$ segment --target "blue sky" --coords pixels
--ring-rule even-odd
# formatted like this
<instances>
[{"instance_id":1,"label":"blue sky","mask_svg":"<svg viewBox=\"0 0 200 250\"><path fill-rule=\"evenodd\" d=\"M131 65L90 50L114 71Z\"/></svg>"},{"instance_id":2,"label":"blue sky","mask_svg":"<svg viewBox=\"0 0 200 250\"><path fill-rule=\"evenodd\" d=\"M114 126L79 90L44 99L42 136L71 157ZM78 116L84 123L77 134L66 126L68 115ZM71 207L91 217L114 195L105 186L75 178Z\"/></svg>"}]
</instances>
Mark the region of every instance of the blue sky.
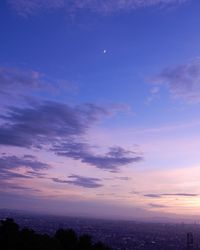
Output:
<instances>
[{"instance_id":1,"label":"blue sky","mask_svg":"<svg viewBox=\"0 0 200 250\"><path fill-rule=\"evenodd\" d=\"M5 0L0 2L0 55L1 116L0 121L0 168L1 207L42 211L50 213L73 214L74 203L83 204L84 214L99 217L112 217L112 208L115 207L115 217L128 218L151 218L158 215L170 217L199 215L198 207L200 198L198 178L200 174L199 141L200 67L199 0L157 0L153 1L125 0L83 1L53 0ZM46 204L51 204L48 209L43 208ZM70 204L71 210L66 208L65 204ZM82 210L76 209L75 216ZM27 205L31 198L31 206ZM16 204L15 200L22 201Z\"/></svg>"}]
</instances>

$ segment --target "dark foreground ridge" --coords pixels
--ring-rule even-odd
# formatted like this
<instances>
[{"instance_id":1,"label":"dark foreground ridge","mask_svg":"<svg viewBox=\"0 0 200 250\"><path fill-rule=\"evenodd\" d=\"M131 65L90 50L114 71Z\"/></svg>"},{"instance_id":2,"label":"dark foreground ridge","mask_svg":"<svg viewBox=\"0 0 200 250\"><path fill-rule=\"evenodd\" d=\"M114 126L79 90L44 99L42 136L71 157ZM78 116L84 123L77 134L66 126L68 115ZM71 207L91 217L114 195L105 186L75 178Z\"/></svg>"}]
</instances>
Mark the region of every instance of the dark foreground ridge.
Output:
<instances>
[{"instance_id":1,"label":"dark foreground ridge","mask_svg":"<svg viewBox=\"0 0 200 250\"><path fill-rule=\"evenodd\" d=\"M79 236L76 234L74 230L70 229L59 229L52 237L46 234L39 234L35 232L35 231L31 229L25 228L21 230L19 229L19 225L15 223L13 219L8 218L5 220L0 220L0 249L3 250L112 250L101 242L93 243L90 235L86 234Z\"/></svg>"}]
</instances>

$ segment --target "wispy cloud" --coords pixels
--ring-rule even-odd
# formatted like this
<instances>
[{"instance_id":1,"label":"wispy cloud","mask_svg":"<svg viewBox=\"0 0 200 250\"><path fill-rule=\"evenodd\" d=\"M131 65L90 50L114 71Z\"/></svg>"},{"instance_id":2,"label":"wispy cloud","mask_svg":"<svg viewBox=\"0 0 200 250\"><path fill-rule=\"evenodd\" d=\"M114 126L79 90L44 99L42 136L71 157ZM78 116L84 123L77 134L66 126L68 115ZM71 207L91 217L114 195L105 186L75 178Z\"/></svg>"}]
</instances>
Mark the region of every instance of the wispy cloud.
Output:
<instances>
[{"instance_id":1,"label":"wispy cloud","mask_svg":"<svg viewBox=\"0 0 200 250\"><path fill-rule=\"evenodd\" d=\"M0 175L0 179L3 180L11 179L16 178L31 178L40 176L39 171L47 169L51 167L47 164L39 161L36 158L28 159L25 157L9 156L2 156L0 159L0 170L1 168ZM20 168L24 168L28 171L25 173L20 173L19 170Z\"/></svg>"},{"instance_id":2,"label":"wispy cloud","mask_svg":"<svg viewBox=\"0 0 200 250\"><path fill-rule=\"evenodd\" d=\"M42 11L57 10L64 9L66 13L70 14L82 10L88 10L91 12L93 12L105 14L118 12L123 11L131 11L136 9L141 8L160 5L163 6L168 5L181 4L189 0L130 0L100 0L102 1L96 0L76 0L72 1L68 0L28 0L30 1L24 0L7 0L10 6L19 14L23 16L31 15Z\"/></svg>"},{"instance_id":3,"label":"wispy cloud","mask_svg":"<svg viewBox=\"0 0 200 250\"><path fill-rule=\"evenodd\" d=\"M127 176L123 177L117 177L115 178L123 181L127 181L131 180L131 177L125 177Z\"/></svg>"},{"instance_id":4,"label":"wispy cloud","mask_svg":"<svg viewBox=\"0 0 200 250\"><path fill-rule=\"evenodd\" d=\"M152 203L149 203L148 205L153 208L165 208L168 206L165 205Z\"/></svg>"},{"instance_id":5,"label":"wispy cloud","mask_svg":"<svg viewBox=\"0 0 200 250\"><path fill-rule=\"evenodd\" d=\"M161 195L159 194L146 194L143 196L147 197L152 198L161 198Z\"/></svg>"},{"instance_id":6,"label":"wispy cloud","mask_svg":"<svg viewBox=\"0 0 200 250\"><path fill-rule=\"evenodd\" d=\"M64 139L70 138L72 136L79 136L83 135L86 131L100 116L109 114L107 110L101 107L97 106L93 104L86 104L79 106L72 107L68 105L55 102L47 101L42 103L36 104L32 106L23 108L9 107L6 114L0 116L2 123L0 127L0 144L5 145L24 147L40 147L45 144L52 142L61 138Z\"/></svg>"},{"instance_id":7,"label":"wispy cloud","mask_svg":"<svg viewBox=\"0 0 200 250\"><path fill-rule=\"evenodd\" d=\"M178 99L181 99L189 103L200 103L200 60L196 59L188 63L171 67L168 67L162 70L162 72L156 76L152 78L152 82L158 86L163 87L161 86L166 86L169 90L171 97Z\"/></svg>"},{"instance_id":8,"label":"wispy cloud","mask_svg":"<svg viewBox=\"0 0 200 250\"><path fill-rule=\"evenodd\" d=\"M28 175L15 172L11 171L7 169L2 169L0 173L0 180L4 180L15 179L23 178L21 179L30 179L33 177L29 175Z\"/></svg>"},{"instance_id":9,"label":"wispy cloud","mask_svg":"<svg viewBox=\"0 0 200 250\"><path fill-rule=\"evenodd\" d=\"M36 71L30 70L23 70L18 68L4 67L0 67L0 88L1 90L10 89L12 90L13 87L20 88L37 88L41 86L42 84L42 74Z\"/></svg>"},{"instance_id":10,"label":"wispy cloud","mask_svg":"<svg viewBox=\"0 0 200 250\"><path fill-rule=\"evenodd\" d=\"M4 156L0 158L0 167L6 169L16 169L20 167L25 167L36 171L49 168L49 165L36 160L35 158L31 160L24 158L26 157L21 158L16 156Z\"/></svg>"},{"instance_id":11,"label":"wispy cloud","mask_svg":"<svg viewBox=\"0 0 200 250\"><path fill-rule=\"evenodd\" d=\"M70 175L67 180L63 180L58 178L52 178L53 181L59 183L65 183L74 185L86 188L98 188L103 186L104 185L100 183L101 181L101 179L97 178L85 177L77 175Z\"/></svg>"},{"instance_id":12,"label":"wispy cloud","mask_svg":"<svg viewBox=\"0 0 200 250\"><path fill-rule=\"evenodd\" d=\"M25 68L15 67L4 66L0 66L0 94L3 95L12 95L13 97L19 95L23 95L32 93L34 91L40 92L44 91L49 93L50 94L59 94L59 92L68 92L73 93L77 92L77 86L64 79L53 79L49 77L47 77L44 73L34 70Z\"/></svg>"},{"instance_id":13,"label":"wispy cloud","mask_svg":"<svg viewBox=\"0 0 200 250\"><path fill-rule=\"evenodd\" d=\"M96 154L92 152L89 145L85 143L65 143L57 146L54 146L53 151L58 155L70 157L76 160L80 160L82 162L96 167L100 169L108 170L112 172L117 172L119 169L121 167L128 164L138 162L143 160L143 156L136 152L132 151L125 150L124 148L120 147L111 147L107 153L103 155L99 154Z\"/></svg>"},{"instance_id":14,"label":"wispy cloud","mask_svg":"<svg viewBox=\"0 0 200 250\"><path fill-rule=\"evenodd\" d=\"M181 196L190 197L194 197L199 196L199 194L193 193L165 193L161 195L164 196Z\"/></svg>"},{"instance_id":15,"label":"wispy cloud","mask_svg":"<svg viewBox=\"0 0 200 250\"><path fill-rule=\"evenodd\" d=\"M145 197L154 198L160 198L164 196L175 196L190 197L194 197L199 196L199 194L193 193L163 193L159 194L144 194Z\"/></svg>"},{"instance_id":16,"label":"wispy cloud","mask_svg":"<svg viewBox=\"0 0 200 250\"><path fill-rule=\"evenodd\" d=\"M83 137L87 135L88 129L97 121L102 117L108 116L112 115L116 108L106 108L96 105L90 103L76 106L71 106L57 102L45 101L24 108L8 107L7 112L4 114L0 115L0 120L3 122L0 126L0 144L6 146L14 146L30 148L42 148L51 149L51 151L60 156L65 156L96 167L100 169L104 169L112 171L118 171L120 167L132 163L141 161L143 158L140 153L126 150L121 147L111 147L106 154L93 153L91 149L92 147L89 143L85 143ZM30 162L30 158L25 160ZM118 112L119 107L117 107Z\"/></svg>"},{"instance_id":17,"label":"wispy cloud","mask_svg":"<svg viewBox=\"0 0 200 250\"><path fill-rule=\"evenodd\" d=\"M5 183L0 183L0 188L3 188L4 190L7 189L18 191L26 191L30 193L31 192L40 192L40 190L35 188L28 187L20 185L16 185L11 183L9 183L3 182Z\"/></svg>"}]
</instances>

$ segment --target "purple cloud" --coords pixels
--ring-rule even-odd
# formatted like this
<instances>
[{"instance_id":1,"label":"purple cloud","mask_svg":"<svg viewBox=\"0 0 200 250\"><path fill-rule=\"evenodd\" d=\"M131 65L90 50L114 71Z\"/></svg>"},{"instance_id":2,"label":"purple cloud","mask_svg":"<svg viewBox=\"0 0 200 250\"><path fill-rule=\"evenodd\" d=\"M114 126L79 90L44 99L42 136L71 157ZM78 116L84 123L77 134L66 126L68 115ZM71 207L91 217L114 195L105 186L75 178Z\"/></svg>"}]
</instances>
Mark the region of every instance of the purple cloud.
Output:
<instances>
[{"instance_id":1,"label":"purple cloud","mask_svg":"<svg viewBox=\"0 0 200 250\"><path fill-rule=\"evenodd\" d=\"M162 71L162 72L153 78L152 82L159 87L163 86L163 85L167 87L172 97L177 99L181 99L189 103L200 103L200 60L191 61L193 62L172 67L168 67L163 70Z\"/></svg>"},{"instance_id":2,"label":"purple cloud","mask_svg":"<svg viewBox=\"0 0 200 250\"><path fill-rule=\"evenodd\" d=\"M141 161L143 158L139 153L125 150L121 147L111 147L107 153L102 155L93 153L89 144L84 142L83 138L93 123L103 116L110 116L115 110L115 108L107 109L90 103L76 106L71 106L56 102L46 101L23 108L15 107L8 107L5 114L0 115L0 119L2 122L0 126L0 144L5 146L14 146L30 148L44 148L49 149L58 155L68 157L89 164L98 168L115 172L119 170L120 167L128 164ZM30 156L25 156L27 163L27 161L31 162Z\"/></svg>"},{"instance_id":3,"label":"purple cloud","mask_svg":"<svg viewBox=\"0 0 200 250\"><path fill-rule=\"evenodd\" d=\"M32 176L24 174L22 174L10 171L10 170L5 169L1 169L0 176L0 181L5 180L20 178L25 179L31 179L32 177Z\"/></svg>"},{"instance_id":4,"label":"purple cloud","mask_svg":"<svg viewBox=\"0 0 200 250\"><path fill-rule=\"evenodd\" d=\"M165 193L161 195L164 196L181 196L190 197L194 197L199 196L199 194L193 193Z\"/></svg>"},{"instance_id":5,"label":"purple cloud","mask_svg":"<svg viewBox=\"0 0 200 250\"><path fill-rule=\"evenodd\" d=\"M43 86L43 78L42 74L36 71L30 70L23 70L18 68L4 67L0 67L0 89L3 93L7 93L8 92L13 91L13 86L15 89L15 91L27 89L37 89Z\"/></svg>"},{"instance_id":6,"label":"purple cloud","mask_svg":"<svg viewBox=\"0 0 200 250\"><path fill-rule=\"evenodd\" d=\"M48 164L38 161L36 158L28 159L25 157L19 158L21 157L13 156L2 156L0 159L0 170L1 168L0 175L0 179L3 180L11 179L16 178L28 178L39 177L41 178L40 174L42 174L38 171L49 169L50 167ZM22 174L15 171L22 167L26 168L27 171L26 174Z\"/></svg>"},{"instance_id":7,"label":"purple cloud","mask_svg":"<svg viewBox=\"0 0 200 250\"><path fill-rule=\"evenodd\" d=\"M126 181L131 180L131 177L117 177L115 178L123 181Z\"/></svg>"},{"instance_id":8,"label":"purple cloud","mask_svg":"<svg viewBox=\"0 0 200 250\"><path fill-rule=\"evenodd\" d=\"M97 154L92 152L92 146L84 142L89 128L102 117L109 116L123 110L127 111L127 106L123 105L113 105L106 108L90 103L73 106L62 103L50 101L30 102L26 107L9 106L5 107L0 117L0 145L43 149L50 150L49 149L58 155L68 157L96 167L114 172L118 171L120 167L131 163L141 161L142 157L138 154L134 152L128 151L120 147L116 147L110 148L108 152L104 154ZM0 68L0 86L8 91L13 89L41 87L43 82L39 73L32 71L25 72L18 69L4 68ZM33 163L35 159L31 159L32 156L25 155L23 161L24 162ZM33 174L38 177L43 178L37 174ZM15 159L17 165L19 159ZM19 163L22 163L21 158Z\"/></svg>"},{"instance_id":9,"label":"purple cloud","mask_svg":"<svg viewBox=\"0 0 200 250\"><path fill-rule=\"evenodd\" d=\"M73 107L66 104L59 103L55 102L48 101L30 106L25 108L9 107L6 114L0 116L0 120L3 122L0 126L0 145L6 145L24 147L41 147L46 144L50 144L56 141L71 139L71 137L76 136L80 136L84 135L90 126L102 116L109 115L109 111L103 108L93 104L86 104L78 106Z\"/></svg>"},{"instance_id":10,"label":"purple cloud","mask_svg":"<svg viewBox=\"0 0 200 250\"><path fill-rule=\"evenodd\" d=\"M161 198L163 196L177 196L190 197L194 197L199 196L199 194L193 193L162 193L160 194L147 194L143 195L146 197L153 198Z\"/></svg>"},{"instance_id":11,"label":"purple cloud","mask_svg":"<svg viewBox=\"0 0 200 250\"><path fill-rule=\"evenodd\" d=\"M28 187L19 185L17 185L10 183L2 182L4 183L0 183L0 188L5 189L3 190L9 189L13 190L17 191L15 190L28 191L29 193L32 192L40 192L40 190L35 188Z\"/></svg>"},{"instance_id":12,"label":"purple cloud","mask_svg":"<svg viewBox=\"0 0 200 250\"><path fill-rule=\"evenodd\" d=\"M158 204L151 203L147 205L151 206L149 207L156 208L163 208L168 207L166 205Z\"/></svg>"},{"instance_id":13,"label":"purple cloud","mask_svg":"<svg viewBox=\"0 0 200 250\"><path fill-rule=\"evenodd\" d=\"M0 94L3 95L12 95L13 97L29 94L33 92L34 91L40 92L44 91L54 95L59 93L60 92L68 92L73 93L77 92L77 86L63 79L53 79L49 80L49 78L44 74L38 71L33 70L29 69L25 69L16 67L10 67L0 66Z\"/></svg>"},{"instance_id":14,"label":"purple cloud","mask_svg":"<svg viewBox=\"0 0 200 250\"><path fill-rule=\"evenodd\" d=\"M121 147L114 147L110 148L108 152L102 155L100 154L96 154L92 152L89 144L85 143L62 143L64 144L55 145L52 150L58 155L63 156L69 157L76 160L80 160L82 162L96 167L100 169L108 170L112 172L116 172L119 171L119 168L125 165L132 163L138 162L143 160L143 157L138 153L133 151L129 151L124 149Z\"/></svg>"},{"instance_id":15,"label":"purple cloud","mask_svg":"<svg viewBox=\"0 0 200 250\"><path fill-rule=\"evenodd\" d=\"M36 160L37 159L30 160L23 157L24 158L20 158L16 156L4 156L0 158L0 168L3 169L16 169L20 167L25 167L35 171L47 169L49 168L49 165Z\"/></svg>"},{"instance_id":16,"label":"purple cloud","mask_svg":"<svg viewBox=\"0 0 200 250\"><path fill-rule=\"evenodd\" d=\"M72 176L68 176L68 180L64 180L57 178L52 178L53 181L59 183L66 183L71 184L82 187L87 188L96 188L104 186L100 183L98 183L102 180L98 178L85 177L77 175L70 175Z\"/></svg>"},{"instance_id":17,"label":"purple cloud","mask_svg":"<svg viewBox=\"0 0 200 250\"><path fill-rule=\"evenodd\" d=\"M143 196L147 197L152 198L161 198L161 195L159 194L146 194Z\"/></svg>"},{"instance_id":18,"label":"purple cloud","mask_svg":"<svg viewBox=\"0 0 200 250\"><path fill-rule=\"evenodd\" d=\"M43 11L47 11L58 10L63 9L69 14L76 12L80 10L88 10L91 12L106 14L111 13L123 11L130 11L135 9L159 5L169 5L180 4L185 2L189 0L141 0L100 0L102 1L96 0L76 0L72 1L68 0L28 0L30 1L24 0L7 0L9 4L19 15L26 16L34 14Z\"/></svg>"}]
</instances>

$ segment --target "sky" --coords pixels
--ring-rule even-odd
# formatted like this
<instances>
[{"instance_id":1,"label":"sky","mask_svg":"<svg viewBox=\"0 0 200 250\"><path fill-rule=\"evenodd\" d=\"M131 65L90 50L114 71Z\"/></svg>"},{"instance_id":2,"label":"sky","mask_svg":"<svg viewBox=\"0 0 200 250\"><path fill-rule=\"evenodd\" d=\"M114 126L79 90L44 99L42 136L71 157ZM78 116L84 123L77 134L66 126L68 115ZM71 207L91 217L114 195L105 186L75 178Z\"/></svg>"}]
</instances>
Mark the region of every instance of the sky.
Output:
<instances>
[{"instance_id":1,"label":"sky","mask_svg":"<svg viewBox=\"0 0 200 250\"><path fill-rule=\"evenodd\" d=\"M0 5L0 174L0 208L16 209L62 215L96 217L101 218L153 220L158 218L185 219L200 219L200 213L200 120L199 116L200 100L200 47L199 18L200 4L199 0L38 0L1 0Z\"/></svg>"}]
</instances>

